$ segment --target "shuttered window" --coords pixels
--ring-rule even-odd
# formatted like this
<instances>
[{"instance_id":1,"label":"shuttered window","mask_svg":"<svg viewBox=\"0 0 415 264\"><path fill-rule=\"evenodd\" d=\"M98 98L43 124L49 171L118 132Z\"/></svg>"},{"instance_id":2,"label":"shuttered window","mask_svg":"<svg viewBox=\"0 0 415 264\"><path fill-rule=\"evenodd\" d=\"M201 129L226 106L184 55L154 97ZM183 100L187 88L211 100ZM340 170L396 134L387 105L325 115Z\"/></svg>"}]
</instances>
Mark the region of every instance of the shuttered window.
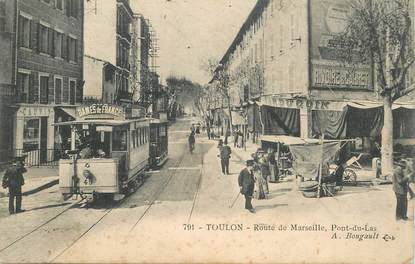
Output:
<instances>
[{"instance_id":1,"label":"shuttered window","mask_svg":"<svg viewBox=\"0 0 415 264\"><path fill-rule=\"evenodd\" d=\"M49 39L48 35L49 35L47 27L41 24L39 24L39 51L46 54L49 53L49 47L48 49Z\"/></svg>"},{"instance_id":2,"label":"shuttered window","mask_svg":"<svg viewBox=\"0 0 415 264\"><path fill-rule=\"evenodd\" d=\"M69 60L73 62L77 62L77 40L73 38L69 37L68 38L68 50Z\"/></svg>"},{"instance_id":3,"label":"shuttered window","mask_svg":"<svg viewBox=\"0 0 415 264\"><path fill-rule=\"evenodd\" d=\"M40 76L40 103L43 104L48 104L48 100L49 82L49 77L47 76Z\"/></svg>"},{"instance_id":4,"label":"shuttered window","mask_svg":"<svg viewBox=\"0 0 415 264\"><path fill-rule=\"evenodd\" d=\"M55 57L62 58L63 40L63 34L59 32L56 32L55 35L55 45L54 49Z\"/></svg>"},{"instance_id":5,"label":"shuttered window","mask_svg":"<svg viewBox=\"0 0 415 264\"><path fill-rule=\"evenodd\" d=\"M33 99L32 100L33 95L30 94L29 86L30 84L30 75L26 73L19 72L17 75L17 91L19 99L19 102L26 103L32 103Z\"/></svg>"},{"instance_id":6,"label":"shuttered window","mask_svg":"<svg viewBox=\"0 0 415 264\"><path fill-rule=\"evenodd\" d=\"M62 79L60 78L55 78L55 103L57 104L61 104L62 102Z\"/></svg>"},{"instance_id":7,"label":"shuttered window","mask_svg":"<svg viewBox=\"0 0 415 264\"><path fill-rule=\"evenodd\" d=\"M22 47L30 48L30 20L22 16L19 16L19 34L18 32L19 40L19 46Z\"/></svg>"}]
</instances>

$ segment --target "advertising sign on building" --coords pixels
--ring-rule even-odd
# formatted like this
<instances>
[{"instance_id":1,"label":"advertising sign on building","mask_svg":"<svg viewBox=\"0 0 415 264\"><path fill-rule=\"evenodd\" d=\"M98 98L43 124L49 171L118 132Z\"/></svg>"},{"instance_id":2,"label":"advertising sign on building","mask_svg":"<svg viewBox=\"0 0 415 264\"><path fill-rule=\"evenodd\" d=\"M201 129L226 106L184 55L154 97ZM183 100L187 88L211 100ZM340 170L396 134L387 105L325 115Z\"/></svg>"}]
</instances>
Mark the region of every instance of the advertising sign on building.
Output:
<instances>
[{"instance_id":1,"label":"advertising sign on building","mask_svg":"<svg viewBox=\"0 0 415 264\"><path fill-rule=\"evenodd\" d=\"M312 37L311 46L311 69L312 67L311 86L314 88L327 88L356 89L372 89L372 76L369 62L367 64L347 62L343 59L345 52L349 52L353 53L353 47L350 47L351 43L348 43L338 37L346 29L351 9L347 2L340 0L312 0L311 9L311 33ZM353 57L355 54L348 54Z\"/></svg>"},{"instance_id":2,"label":"advertising sign on building","mask_svg":"<svg viewBox=\"0 0 415 264\"><path fill-rule=\"evenodd\" d=\"M124 108L123 108L119 106L106 104L92 104L85 106L77 107L76 112L77 116L80 118L85 118L89 117L100 118L98 117L104 118L108 116L115 118L123 118L125 117L125 113Z\"/></svg>"}]
</instances>

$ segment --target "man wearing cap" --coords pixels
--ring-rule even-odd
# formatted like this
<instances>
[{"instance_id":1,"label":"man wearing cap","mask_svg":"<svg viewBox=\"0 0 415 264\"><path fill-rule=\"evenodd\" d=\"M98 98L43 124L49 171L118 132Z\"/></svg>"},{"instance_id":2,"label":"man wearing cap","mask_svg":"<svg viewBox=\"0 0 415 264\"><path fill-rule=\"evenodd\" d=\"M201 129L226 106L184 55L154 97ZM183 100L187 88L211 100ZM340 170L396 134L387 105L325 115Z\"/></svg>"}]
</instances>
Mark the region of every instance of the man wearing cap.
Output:
<instances>
[{"instance_id":1,"label":"man wearing cap","mask_svg":"<svg viewBox=\"0 0 415 264\"><path fill-rule=\"evenodd\" d=\"M24 157L14 157L12 165L8 167L4 175L2 183L3 188L9 188L9 213L11 214L23 212L24 210L21 209L22 197L21 187L24 183L23 173L27 172L23 164ZM16 202L16 206L14 206L15 200Z\"/></svg>"},{"instance_id":2,"label":"man wearing cap","mask_svg":"<svg viewBox=\"0 0 415 264\"><path fill-rule=\"evenodd\" d=\"M407 202L408 184L411 174L405 175L406 164L405 160L400 160L397 164L398 166L394 169L393 176L393 189L395 193L397 201L396 212L396 220L408 220L407 213Z\"/></svg>"},{"instance_id":3,"label":"man wearing cap","mask_svg":"<svg viewBox=\"0 0 415 264\"><path fill-rule=\"evenodd\" d=\"M253 208L253 207L251 202L254 190L254 186L255 182L254 177L252 170L253 170L254 162L253 160L247 160L246 164L246 168L243 169L240 173L238 178L238 182L240 189L240 193L244 195L245 197L245 209L249 210L252 213L256 212Z\"/></svg>"}]
</instances>

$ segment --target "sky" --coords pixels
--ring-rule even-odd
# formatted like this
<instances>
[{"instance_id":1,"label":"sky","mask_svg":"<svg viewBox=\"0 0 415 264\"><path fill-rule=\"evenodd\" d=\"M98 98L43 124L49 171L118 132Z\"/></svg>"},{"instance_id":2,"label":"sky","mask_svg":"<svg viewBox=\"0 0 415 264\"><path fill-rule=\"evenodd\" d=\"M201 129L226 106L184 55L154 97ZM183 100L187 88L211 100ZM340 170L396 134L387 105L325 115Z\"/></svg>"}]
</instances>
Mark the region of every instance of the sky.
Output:
<instances>
[{"instance_id":1,"label":"sky","mask_svg":"<svg viewBox=\"0 0 415 264\"><path fill-rule=\"evenodd\" d=\"M212 78L202 67L204 61L206 61L210 58L220 60L233 40L257 0L130 0L130 4L135 13L139 13L149 19L157 35L159 49L157 63L159 67L158 72L160 75L163 83L168 76L185 77L190 80L201 84L205 84Z\"/></svg>"}]
</instances>

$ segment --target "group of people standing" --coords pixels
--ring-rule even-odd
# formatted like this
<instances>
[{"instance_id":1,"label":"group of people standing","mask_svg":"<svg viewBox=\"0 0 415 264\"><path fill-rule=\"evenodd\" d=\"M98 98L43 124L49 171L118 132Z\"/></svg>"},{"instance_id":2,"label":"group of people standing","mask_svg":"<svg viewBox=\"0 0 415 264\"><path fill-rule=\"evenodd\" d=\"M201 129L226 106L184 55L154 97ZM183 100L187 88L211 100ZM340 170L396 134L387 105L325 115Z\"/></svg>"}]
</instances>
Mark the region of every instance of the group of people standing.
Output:
<instances>
[{"instance_id":1,"label":"group of people standing","mask_svg":"<svg viewBox=\"0 0 415 264\"><path fill-rule=\"evenodd\" d=\"M279 171L275 157L275 151L270 147L266 153L262 149L258 149L252 156L252 163L253 161L252 169L255 181L254 196L257 199L268 199L269 189L268 182L274 183L279 181Z\"/></svg>"},{"instance_id":2,"label":"group of people standing","mask_svg":"<svg viewBox=\"0 0 415 264\"><path fill-rule=\"evenodd\" d=\"M274 150L270 148L267 153L261 149L257 150L257 152L252 155L253 159L247 160L246 164L246 168L241 171L238 177L238 184L240 188L240 193L245 196L245 208L252 213L256 212L255 211L252 206L252 197L259 200L264 199L268 199L269 189L268 182L279 182L279 171L276 159Z\"/></svg>"}]
</instances>

